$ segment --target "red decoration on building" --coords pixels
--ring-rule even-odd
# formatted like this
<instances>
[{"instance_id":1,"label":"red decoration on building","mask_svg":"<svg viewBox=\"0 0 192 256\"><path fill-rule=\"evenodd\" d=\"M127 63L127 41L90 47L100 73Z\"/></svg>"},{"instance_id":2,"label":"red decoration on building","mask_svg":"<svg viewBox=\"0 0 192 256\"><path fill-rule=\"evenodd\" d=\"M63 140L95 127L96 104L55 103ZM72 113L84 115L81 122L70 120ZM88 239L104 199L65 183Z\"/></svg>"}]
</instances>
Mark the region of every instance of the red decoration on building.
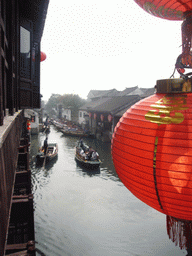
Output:
<instances>
[{"instance_id":1,"label":"red decoration on building","mask_svg":"<svg viewBox=\"0 0 192 256\"><path fill-rule=\"evenodd\" d=\"M97 116L96 112L95 114L94 112L94 118L96 121Z\"/></svg>"},{"instance_id":2,"label":"red decoration on building","mask_svg":"<svg viewBox=\"0 0 192 256\"><path fill-rule=\"evenodd\" d=\"M104 120L104 115L102 113L100 116L101 121L103 122Z\"/></svg>"},{"instance_id":3,"label":"red decoration on building","mask_svg":"<svg viewBox=\"0 0 192 256\"><path fill-rule=\"evenodd\" d=\"M186 0L160 0L162 1L156 0L135 0L136 3L146 11L151 14L157 17L166 19L171 20L183 20L186 15L188 15L188 13L192 11L192 1Z\"/></svg>"},{"instance_id":4,"label":"red decoration on building","mask_svg":"<svg viewBox=\"0 0 192 256\"><path fill-rule=\"evenodd\" d=\"M108 117L108 121L111 122L113 118L111 114L109 114Z\"/></svg>"},{"instance_id":5,"label":"red decoration on building","mask_svg":"<svg viewBox=\"0 0 192 256\"><path fill-rule=\"evenodd\" d=\"M27 120L27 130L29 131L31 129L31 125L30 120Z\"/></svg>"},{"instance_id":6,"label":"red decoration on building","mask_svg":"<svg viewBox=\"0 0 192 256\"><path fill-rule=\"evenodd\" d=\"M41 52L41 56L40 60L41 62L45 60L47 56L46 55L44 52Z\"/></svg>"},{"instance_id":7,"label":"red decoration on building","mask_svg":"<svg viewBox=\"0 0 192 256\"><path fill-rule=\"evenodd\" d=\"M179 219L192 220L192 120L192 99L191 86L187 88L191 93L182 93L174 92L178 87L179 82L183 87L183 91L185 90L186 82L182 84L179 78L171 94L158 93L143 100L137 103L133 106L124 114L115 128L112 141L112 156L115 168L118 175L124 184L134 195L147 204L157 210L165 214Z\"/></svg>"}]
</instances>

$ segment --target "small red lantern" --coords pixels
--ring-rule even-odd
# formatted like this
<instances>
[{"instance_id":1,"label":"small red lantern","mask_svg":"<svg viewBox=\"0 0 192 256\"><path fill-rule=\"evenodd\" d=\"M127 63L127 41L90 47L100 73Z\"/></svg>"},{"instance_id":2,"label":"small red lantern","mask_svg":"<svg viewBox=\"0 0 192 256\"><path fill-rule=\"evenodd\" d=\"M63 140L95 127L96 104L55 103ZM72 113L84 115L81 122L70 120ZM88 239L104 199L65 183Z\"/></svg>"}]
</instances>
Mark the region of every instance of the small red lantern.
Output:
<instances>
[{"instance_id":1,"label":"small red lantern","mask_svg":"<svg viewBox=\"0 0 192 256\"><path fill-rule=\"evenodd\" d=\"M135 0L136 3L146 11L151 14L157 17L170 20L184 20L184 21L182 25L182 52L181 56L180 65L177 64L176 68L182 67L187 68L192 68L192 58L191 54L192 42L192 1L186 0L160 0L162 1L156 0ZM177 71L181 74L182 72L180 73L180 69Z\"/></svg>"},{"instance_id":2,"label":"small red lantern","mask_svg":"<svg viewBox=\"0 0 192 256\"><path fill-rule=\"evenodd\" d=\"M40 60L41 62L45 60L47 56L46 55L44 52L41 52L41 56Z\"/></svg>"},{"instance_id":3,"label":"small red lantern","mask_svg":"<svg viewBox=\"0 0 192 256\"><path fill-rule=\"evenodd\" d=\"M148 205L165 214L179 219L192 220L192 120L192 96L191 83L181 79L170 79L166 80L161 80L157 81L157 93L137 103L133 106L124 114L115 128L112 141L112 156L115 168L118 175L126 187L137 197Z\"/></svg>"},{"instance_id":4,"label":"small red lantern","mask_svg":"<svg viewBox=\"0 0 192 256\"><path fill-rule=\"evenodd\" d=\"M27 130L29 131L31 129L31 125L30 120L27 120Z\"/></svg>"},{"instance_id":5,"label":"small red lantern","mask_svg":"<svg viewBox=\"0 0 192 256\"><path fill-rule=\"evenodd\" d=\"M135 0L136 3L146 11L154 16L170 20L183 20L184 16L186 16L192 9L192 1L186 0L160 0L162 1L156 0Z\"/></svg>"},{"instance_id":6,"label":"small red lantern","mask_svg":"<svg viewBox=\"0 0 192 256\"><path fill-rule=\"evenodd\" d=\"M96 121L97 116L96 112L95 114L94 112L94 118Z\"/></svg>"},{"instance_id":7,"label":"small red lantern","mask_svg":"<svg viewBox=\"0 0 192 256\"><path fill-rule=\"evenodd\" d=\"M103 122L104 120L104 115L102 113L100 116L101 121Z\"/></svg>"},{"instance_id":8,"label":"small red lantern","mask_svg":"<svg viewBox=\"0 0 192 256\"><path fill-rule=\"evenodd\" d=\"M108 121L111 122L113 117L112 116L110 113L108 116Z\"/></svg>"}]
</instances>

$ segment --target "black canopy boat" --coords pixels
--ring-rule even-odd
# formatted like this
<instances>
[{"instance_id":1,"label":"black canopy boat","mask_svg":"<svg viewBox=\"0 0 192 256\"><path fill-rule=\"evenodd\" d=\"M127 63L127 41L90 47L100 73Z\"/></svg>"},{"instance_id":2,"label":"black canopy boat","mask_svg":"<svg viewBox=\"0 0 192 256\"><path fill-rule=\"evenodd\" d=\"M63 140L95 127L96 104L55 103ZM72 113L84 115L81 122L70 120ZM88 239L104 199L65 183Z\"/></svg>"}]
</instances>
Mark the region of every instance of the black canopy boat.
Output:
<instances>
[{"instance_id":1,"label":"black canopy boat","mask_svg":"<svg viewBox=\"0 0 192 256\"><path fill-rule=\"evenodd\" d=\"M47 147L46 154L45 151L44 146L43 146L40 148L38 153L36 157L38 162L44 162L45 159L47 163L48 162L51 161L51 160L56 158L58 154L58 147L57 143L49 143Z\"/></svg>"},{"instance_id":2,"label":"black canopy boat","mask_svg":"<svg viewBox=\"0 0 192 256\"><path fill-rule=\"evenodd\" d=\"M85 168L89 170L94 170L99 168L101 161L99 158L99 154L92 148L88 146L80 140L77 145L76 148L75 160L76 160L78 164Z\"/></svg>"}]
</instances>

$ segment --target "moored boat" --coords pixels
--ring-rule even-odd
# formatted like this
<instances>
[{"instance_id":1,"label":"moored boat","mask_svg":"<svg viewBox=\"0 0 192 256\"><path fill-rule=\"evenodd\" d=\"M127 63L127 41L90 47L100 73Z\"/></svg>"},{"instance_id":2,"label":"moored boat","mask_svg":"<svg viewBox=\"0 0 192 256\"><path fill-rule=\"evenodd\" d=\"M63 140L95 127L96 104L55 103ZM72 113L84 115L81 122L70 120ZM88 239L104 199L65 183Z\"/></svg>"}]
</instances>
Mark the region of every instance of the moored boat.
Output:
<instances>
[{"instance_id":1,"label":"moored boat","mask_svg":"<svg viewBox=\"0 0 192 256\"><path fill-rule=\"evenodd\" d=\"M84 132L85 131L74 129L75 130L70 129L66 129L64 128L60 130L63 134L67 136L82 137L89 137L89 134Z\"/></svg>"},{"instance_id":2,"label":"moored boat","mask_svg":"<svg viewBox=\"0 0 192 256\"><path fill-rule=\"evenodd\" d=\"M76 150L75 159L78 163L79 164L83 167L89 170L93 170L98 169L101 163L101 160L99 158L99 154L93 149L80 141L76 147Z\"/></svg>"},{"instance_id":3,"label":"moored boat","mask_svg":"<svg viewBox=\"0 0 192 256\"><path fill-rule=\"evenodd\" d=\"M42 147L40 148L38 153L36 157L38 162L41 161L39 162L43 162L45 159L47 163L48 162L55 158L58 154L58 147L57 143L49 143L46 151L47 151L45 155L44 151L44 147Z\"/></svg>"}]
</instances>

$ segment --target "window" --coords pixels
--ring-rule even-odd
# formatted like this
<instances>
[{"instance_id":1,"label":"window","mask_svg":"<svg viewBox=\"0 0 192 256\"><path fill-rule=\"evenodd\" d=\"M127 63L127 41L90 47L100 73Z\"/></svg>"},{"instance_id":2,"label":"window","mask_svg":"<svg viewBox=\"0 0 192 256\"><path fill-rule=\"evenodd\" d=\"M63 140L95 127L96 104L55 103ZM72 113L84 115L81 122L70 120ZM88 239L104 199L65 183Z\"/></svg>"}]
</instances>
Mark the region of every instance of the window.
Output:
<instances>
[{"instance_id":1,"label":"window","mask_svg":"<svg viewBox=\"0 0 192 256\"><path fill-rule=\"evenodd\" d=\"M31 116L31 122L35 122L35 116Z\"/></svg>"},{"instance_id":2,"label":"window","mask_svg":"<svg viewBox=\"0 0 192 256\"><path fill-rule=\"evenodd\" d=\"M31 52L30 35L30 31L21 26L20 27L20 72L22 73L20 73L23 78L30 79L31 67Z\"/></svg>"}]
</instances>

